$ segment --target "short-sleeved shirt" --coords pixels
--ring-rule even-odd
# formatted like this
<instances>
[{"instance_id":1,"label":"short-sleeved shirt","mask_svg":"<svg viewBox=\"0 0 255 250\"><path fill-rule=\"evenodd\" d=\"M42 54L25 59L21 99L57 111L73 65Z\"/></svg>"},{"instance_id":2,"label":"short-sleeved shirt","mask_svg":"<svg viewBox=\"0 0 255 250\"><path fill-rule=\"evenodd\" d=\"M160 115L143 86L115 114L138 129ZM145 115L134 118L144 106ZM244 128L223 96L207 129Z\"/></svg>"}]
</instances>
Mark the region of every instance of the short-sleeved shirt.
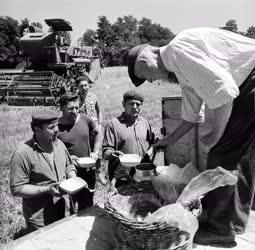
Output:
<instances>
[{"instance_id":1,"label":"short-sleeved shirt","mask_svg":"<svg viewBox=\"0 0 255 250\"><path fill-rule=\"evenodd\" d=\"M20 145L11 158L10 169L10 186L11 190L14 195L19 195L21 190L25 184L30 184L38 186L46 186L52 183L60 182L66 178L67 174L71 171L76 171L69 154L64 144L58 139L53 143L53 162L48 158L46 153L39 146L34 139L32 139ZM31 224L36 228L44 226L56 220L54 217L54 204L60 199L57 197L52 197L49 193L38 197L28 198L23 198L23 211L26 221Z\"/></svg>"},{"instance_id":2,"label":"short-sleeved shirt","mask_svg":"<svg viewBox=\"0 0 255 250\"><path fill-rule=\"evenodd\" d=\"M175 73L182 88L182 95L183 99L182 106L182 119L192 122L196 122L199 117L199 113L203 100L210 109L216 109L230 102L239 95L239 88L251 72L255 66L255 40L226 30L213 28L193 28L181 32L167 45L160 48L160 54L165 67L170 71Z\"/></svg>"},{"instance_id":3,"label":"short-sleeved shirt","mask_svg":"<svg viewBox=\"0 0 255 250\"><path fill-rule=\"evenodd\" d=\"M58 137L66 146L70 154L71 155L75 155L78 157L86 157L90 155L91 149L91 138L93 134L93 132L96 128L96 126L95 122L91 118L84 114L80 114L80 118L79 119L76 123L69 125L61 123L61 118L59 121L59 130Z\"/></svg>"}]
</instances>

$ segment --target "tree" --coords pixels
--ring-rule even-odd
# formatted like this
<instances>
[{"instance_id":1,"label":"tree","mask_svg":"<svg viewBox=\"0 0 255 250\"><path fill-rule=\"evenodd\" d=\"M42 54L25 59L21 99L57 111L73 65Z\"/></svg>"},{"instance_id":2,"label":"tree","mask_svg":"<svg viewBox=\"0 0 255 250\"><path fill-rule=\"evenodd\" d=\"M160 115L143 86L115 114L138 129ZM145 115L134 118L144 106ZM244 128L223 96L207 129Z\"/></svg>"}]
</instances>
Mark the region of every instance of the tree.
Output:
<instances>
[{"instance_id":1,"label":"tree","mask_svg":"<svg viewBox=\"0 0 255 250\"><path fill-rule=\"evenodd\" d=\"M84 33L82 39L82 44L86 45L87 46L94 46L96 43L96 35L95 31L91 30L92 29L87 29Z\"/></svg>"},{"instance_id":2,"label":"tree","mask_svg":"<svg viewBox=\"0 0 255 250\"><path fill-rule=\"evenodd\" d=\"M150 43L151 45L160 46L164 45L171 41L174 37L175 35L167 28L163 27L160 25L152 22L150 19L146 18L142 18L142 19L139 23L138 34L140 39L142 43Z\"/></svg>"},{"instance_id":3,"label":"tree","mask_svg":"<svg viewBox=\"0 0 255 250\"><path fill-rule=\"evenodd\" d=\"M137 29L138 31L138 21L131 15L127 15L129 16L125 16L122 18L119 17L115 23L112 26L113 29L115 34L115 38L118 40L122 40L126 42L131 42L137 38L138 38Z\"/></svg>"},{"instance_id":4,"label":"tree","mask_svg":"<svg viewBox=\"0 0 255 250\"><path fill-rule=\"evenodd\" d=\"M26 19L22 19L20 24L19 27L19 35L20 37L23 36L23 32L25 28L28 28L30 24L29 25L29 21L28 18L24 18Z\"/></svg>"},{"instance_id":5,"label":"tree","mask_svg":"<svg viewBox=\"0 0 255 250\"><path fill-rule=\"evenodd\" d=\"M255 26L251 26L247 29L246 36L247 36L251 38L254 38L255 40Z\"/></svg>"},{"instance_id":6,"label":"tree","mask_svg":"<svg viewBox=\"0 0 255 250\"><path fill-rule=\"evenodd\" d=\"M112 48L112 52L113 58L111 62L114 65L124 65L126 60L127 55L130 48L140 43L140 40L138 36L137 29L138 31L138 21L131 15L127 15L129 16L125 16L122 18L118 18L116 22L112 25L113 31L114 29L115 38L114 47Z\"/></svg>"},{"instance_id":7,"label":"tree","mask_svg":"<svg viewBox=\"0 0 255 250\"><path fill-rule=\"evenodd\" d=\"M228 21L227 21L224 27L219 27L223 29L224 29L237 33L238 31L238 27L236 21L237 20L231 19Z\"/></svg>"},{"instance_id":8,"label":"tree","mask_svg":"<svg viewBox=\"0 0 255 250\"><path fill-rule=\"evenodd\" d=\"M156 46L161 46L166 44L176 36L167 28L161 26L161 25L154 23L148 18L144 18L139 22L132 15L128 15L123 17L119 17L115 23L111 24L105 16L100 16L98 19L98 28L96 31L96 36L98 47L103 58L103 63L107 66L121 65L125 65L129 49L132 47L142 43L149 43Z\"/></svg>"},{"instance_id":9,"label":"tree","mask_svg":"<svg viewBox=\"0 0 255 250\"><path fill-rule=\"evenodd\" d=\"M111 66L112 55L111 51L111 47L114 46L114 39L115 41L114 32L111 24L106 17L107 16L99 16L97 24L98 25L98 29L96 31L96 38L98 41L98 48L102 57L102 64L107 66L109 65Z\"/></svg>"},{"instance_id":10,"label":"tree","mask_svg":"<svg viewBox=\"0 0 255 250\"><path fill-rule=\"evenodd\" d=\"M111 24L106 17L107 16L100 16L98 19L97 26L98 24L98 28L96 32L96 38L102 46L110 46L113 44L114 36L114 32Z\"/></svg>"},{"instance_id":11,"label":"tree","mask_svg":"<svg viewBox=\"0 0 255 250\"><path fill-rule=\"evenodd\" d=\"M37 27L41 29L42 29L42 24L39 22L33 22L32 21L31 26Z\"/></svg>"},{"instance_id":12,"label":"tree","mask_svg":"<svg viewBox=\"0 0 255 250\"><path fill-rule=\"evenodd\" d=\"M18 21L10 17L6 16L4 17L0 17L0 68L14 68L20 60L19 53L19 28Z\"/></svg>"}]
</instances>

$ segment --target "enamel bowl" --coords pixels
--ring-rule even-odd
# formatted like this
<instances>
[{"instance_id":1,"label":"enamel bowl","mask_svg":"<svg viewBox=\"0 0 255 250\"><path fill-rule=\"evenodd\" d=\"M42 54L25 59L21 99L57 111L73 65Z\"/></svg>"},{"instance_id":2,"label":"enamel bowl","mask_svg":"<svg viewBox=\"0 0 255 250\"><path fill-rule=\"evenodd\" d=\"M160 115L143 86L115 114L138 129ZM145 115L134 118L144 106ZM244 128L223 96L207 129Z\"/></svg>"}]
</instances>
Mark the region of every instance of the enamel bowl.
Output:
<instances>
[{"instance_id":1,"label":"enamel bowl","mask_svg":"<svg viewBox=\"0 0 255 250\"><path fill-rule=\"evenodd\" d=\"M139 164L141 160L141 157L137 154L124 154L119 156L119 159L122 165L126 167L133 167Z\"/></svg>"},{"instance_id":2,"label":"enamel bowl","mask_svg":"<svg viewBox=\"0 0 255 250\"><path fill-rule=\"evenodd\" d=\"M79 166L79 167L84 168L90 168L94 166L96 162L96 160L90 157L82 157L78 159L77 162Z\"/></svg>"},{"instance_id":3,"label":"enamel bowl","mask_svg":"<svg viewBox=\"0 0 255 250\"><path fill-rule=\"evenodd\" d=\"M86 186L86 182L82 179L80 177L76 177L74 178L70 178L61 182L59 186L60 189L66 193L70 194L74 194L76 193Z\"/></svg>"}]
</instances>

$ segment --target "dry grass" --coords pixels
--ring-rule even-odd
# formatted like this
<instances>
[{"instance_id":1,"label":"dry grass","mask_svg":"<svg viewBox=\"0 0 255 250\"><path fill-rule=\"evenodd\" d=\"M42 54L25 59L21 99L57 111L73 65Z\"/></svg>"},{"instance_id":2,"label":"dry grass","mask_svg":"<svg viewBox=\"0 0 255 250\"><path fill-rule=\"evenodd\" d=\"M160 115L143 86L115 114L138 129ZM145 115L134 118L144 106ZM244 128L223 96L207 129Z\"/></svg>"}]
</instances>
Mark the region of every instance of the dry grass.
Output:
<instances>
[{"instance_id":1,"label":"dry grass","mask_svg":"<svg viewBox=\"0 0 255 250\"><path fill-rule=\"evenodd\" d=\"M11 156L15 149L18 143L26 141L32 135L30 127L30 122L31 112L41 107L19 107L2 105L0 108L0 167L1 174L0 183L0 246L12 240L14 236L24 225L24 221L22 216L21 199L19 198L13 198L9 189L9 164ZM125 91L135 87L131 83L128 77L126 67L114 67L104 69L100 78L93 87L92 91L98 95L104 117L104 122L118 115L122 112L122 96ZM153 128L157 135L160 135L161 119L161 97L180 93L179 87L174 84L172 84L161 82L151 84L146 83L138 88L143 94L145 96L145 100L142 111L142 115L149 120ZM97 199L103 199L104 196L99 194L105 192L99 185L99 189Z\"/></svg>"}]
</instances>

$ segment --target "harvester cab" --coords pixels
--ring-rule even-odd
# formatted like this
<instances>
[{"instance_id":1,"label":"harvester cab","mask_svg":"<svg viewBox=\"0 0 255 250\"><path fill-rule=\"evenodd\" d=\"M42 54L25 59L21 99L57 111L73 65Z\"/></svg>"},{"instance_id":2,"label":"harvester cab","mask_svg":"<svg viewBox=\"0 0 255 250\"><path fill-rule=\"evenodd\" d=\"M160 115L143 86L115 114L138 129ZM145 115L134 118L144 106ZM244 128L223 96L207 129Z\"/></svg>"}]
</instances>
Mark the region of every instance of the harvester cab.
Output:
<instances>
[{"instance_id":1,"label":"harvester cab","mask_svg":"<svg viewBox=\"0 0 255 250\"><path fill-rule=\"evenodd\" d=\"M25 34L20 40L20 46L22 55L29 59L30 63L29 68L36 70L50 70L54 71L57 75L65 75L65 76L70 74L70 68L74 66L74 63L71 63L69 59L68 48L63 42L64 38L61 34L61 32L72 31L70 23L63 19L46 19L45 21L49 28L48 32L44 33L37 33L39 32Z\"/></svg>"},{"instance_id":2,"label":"harvester cab","mask_svg":"<svg viewBox=\"0 0 255 250\"><path fill-rule=\"evenodd\" d=\"M37 29L30 27L24 32L24 36L20 38L20 43L21 53L26 60L26 68L21 70L0 70L0 102L6 102L10 105L56 105L60 95L71 87L74 78L80 75L87 75L91 82L95 81L100 73L100 61L99 57L90 55L85 56L80 54L74 53L70 51L70 40L67 39L66 32L72 31L71 23L63 19L44 19L49 28L47 32L43 32Z\"/></svg>"}]
</instances>

